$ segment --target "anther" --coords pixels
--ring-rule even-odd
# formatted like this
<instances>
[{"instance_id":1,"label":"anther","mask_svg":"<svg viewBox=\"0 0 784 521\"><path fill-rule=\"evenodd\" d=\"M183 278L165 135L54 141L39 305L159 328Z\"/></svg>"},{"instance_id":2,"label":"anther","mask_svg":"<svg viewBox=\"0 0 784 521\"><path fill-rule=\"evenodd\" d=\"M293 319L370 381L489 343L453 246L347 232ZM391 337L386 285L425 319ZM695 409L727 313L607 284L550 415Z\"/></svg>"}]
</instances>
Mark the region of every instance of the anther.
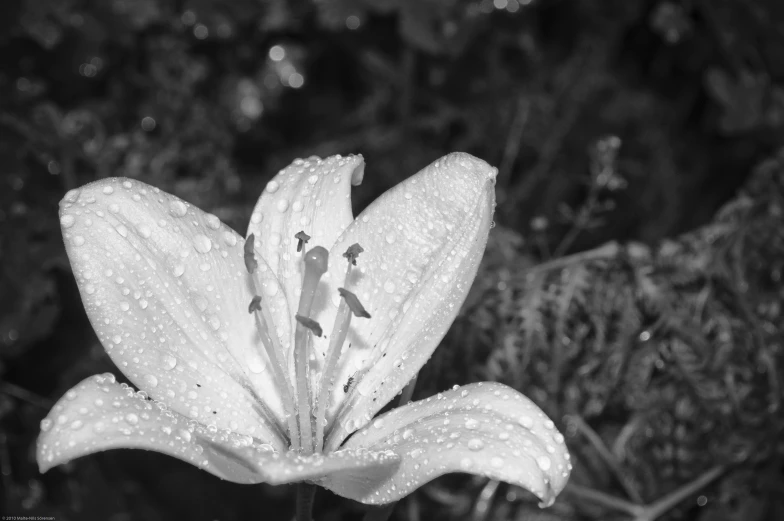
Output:
<instances>
[{"instance_id":1,"label":"anther","mask_svg":"<svg viewBox=\"0 0 784 521\"><path fill-rule=\"evenodd\" d=\"M340 295L345 301L351 311L357 317L367 318L371 318L371 316L366 310L360 302L357 296L353 292L349 291L344 288L337 288Z\"/></svg>"},{"instance_id":2,"label":"anther","mask_svg":"<svg viewBox=\"0 0 784 521\"><path fill-rule=\"evenodd\" d=\"M347 251L343 255L343 257L347 258L349 263L354 266L356 266L356 260L360 253L361 253L365 250L357 243L355 243L348 247Z\"/></svg>"},{"instance_id":3,"label":"anther","mask_svg":"<svg viewBox=\"0 0 784 521\"><path fill-rule=\"evenodd\" d=\"M246 268L249 274L253 274L257 267L258 267L258 263L255 258L254 250L255 240L255 236L252 232L247 238L244 247L244 260Z\"/></svg>"},{"instance_id":4,"label":"anther","mask_svg":"<svg viewBox=\"0 0 784 521\"><path fill-rule=\"evenodd\" d=\"M311 318L302 316L298 314L295 317L298 323L302 325L313 332L316 336L320 337L323 331L319 323Z\"/></svg>"},{"instance_id":5,"label":"anther","mask_svg":"<svg viewBox=\"0 0 784 521\"><path fill-rule=\"evenodd\" d=\"M252 299L249 305L248 310L249 313L253 313L255 311L260 311L261 309L261 297L257 295L252 298Z\"/></svg>"},{"instance_id":6,"label":"anther","mask_svg":"<svg viewBox=\"0 0 784 521\"><path fill-rule=\"evenodd\" d=\"M301 231L296 234L295 233L295 238L298 239L297 250L297 252L301 252L303 250L303 246L307 244L307 242L312 238L303 231Z\"/></svg>"}]
</instances>

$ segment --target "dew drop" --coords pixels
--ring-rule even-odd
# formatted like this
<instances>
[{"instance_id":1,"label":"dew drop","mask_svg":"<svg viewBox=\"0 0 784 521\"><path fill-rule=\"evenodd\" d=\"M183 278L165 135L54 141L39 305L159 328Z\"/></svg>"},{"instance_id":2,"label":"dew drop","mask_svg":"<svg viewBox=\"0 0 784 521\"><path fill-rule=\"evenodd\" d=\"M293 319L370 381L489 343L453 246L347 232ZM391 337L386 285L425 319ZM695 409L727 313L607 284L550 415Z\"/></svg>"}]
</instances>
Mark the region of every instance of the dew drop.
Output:
<instances>
[{"instance_id":1,"label":"dew drop","mask_svg":"<svg viewBox=\"0 0 784 521\"><path fill-rule=\"evenodd\" d=\"M470 450L475 451L479 451L483 449L484 447L484 443L481 439L477 438L472 438L472 439L468 441L467 445Z\"/></svg>"},{"instance_id":2,"label":"dew drop","mask_svg":"<svg viewBox=\"0 0 784 521\"><path fill-rule=\"evenodd\" d=\"M542 455L544 456L539 456L536 460L538 465L542 471L548 471L551 467L551 461L549 457Z\"/></svg>"},{"instance_id":3,"label":"dew drop","mask_svg":"<svg viewBox=\"0 0 784 521\"><path fill-rule=\"evenodd\" d=\"M468 418L465 422L465 428L470 430L474 430L478 428L479 424L478 420L477 420L473 418Z\"/></svg>"},{"instance_id":4,"label":"dew drop","mask_svg":"<svg viewBox=\"0 0 784 521\"><path fill-rule=\"evenodd\" d=\"M113 193L114 191L113 187L109 186L107 186L103 188L103 193L107 195L109 195Z\"/></svg>"},{"instance_id":5,"label":"dew drop","mask_svg":"<svg viewBox=\"0 0 784 521\"><path fill-rule=\"evenodd\" d=\"M75 223L75 219L73 215L68 214L64 214L66 215L61 216L60 221L63 228L70 228Z\"/></svg>"},{"instance_id":6,"label":"dew drop","mask_svg":"<svg viewBox=\"0 0 784 521\"><path fill-rule=\"evenodd\" d=\"M119 213L120 209L119 205L115 203L111 203L108 208L110 212L115 214Z\"/></svg>"},{"instance_id":7,"label":"dew drop","mask_svg":"<svg viewBox=\"0 0 784 521\"><path fill-rule=\"evenodd\" d=\"M390 294L394 292L396 288L394 282L390 281L392 280L387 280L384 284L384 289L387 293L391 293Z\"/></svg>"},{"instance_id":8,"label":"dew drop","mask_svg":"<svg viewBox=\"0 0 784 521\"><path fill-rule=\"evenodd\" d=\"M385 239L388 244L393 244L396 240L396 238L394 234L390 233L391 234L387 234Z\"/></svg>"},{"instance_id":9,"label":"dew drop","mask_svg":"<svg viewBox=\"0 0 784 521\"><path fill-rule=\"evenodd\" d=\"M134 425L138 424L139 420L138 416L134 413L128 413L125 417L125 421L130 424Z\"/></svg>"},{"instance_id":10,"label":"dew drop","mask_svg":"<svg viewBox=\"0 0 784 521\"><path fill-rule=\"evenodd\" d=\"M158 381L157 377L151 374L149 374L144 377L145 382L149 387L154 388L158 386Z\"/></svg>"},{"instance_id":11,"label":"dew drop","mask_svg":"<svg viewBox=\"0 0 784 521\"><path fill-rule=\"evenodd\" d=\"M115 228L118 233L123 237L127 237L128 233L127 229L124 225L120 224Z\"/></svg>"},{"instance_id":12,"label":"dew drop","mask_svg":"<svg viewBox=\"0 0 784 521\"><path fill-rule=\"evenodd\" d=\"M199 234L194 237L194 248L200 253L208 253L212 248L212 243L210 239L206 236L202 234Z\"/></svg>"},{"instance_id":13,"label":"dew drop","mask_svg":"<svg viewBox=\"0 0 784 521\"><path fill-rule=\"evenodd\" d=\"M316 184L318 180L318 176L314 174L314 175L309 176L308 180L309 184L314 185Z\"/></svg>"},{"instance_id":14,"label":"dew drop","mask_svg":"<svg viewBox=\"0 0 784 521\"><path fill-rule=\"evenodd\" d=\"M162 360L164 369L169 370L170 370L174 369L177 364L177 359L173 356L169 355L165 355Z\"/></svg>"},{"instance_id":15,"label":"dew drop","mask_svg":"<svg viewBox=\"0 0 784 521\"><path fill-rule=\"evenodd\" d=\"M181 429L179 432L180 435L185 442L190 442L191 440L191 433L184 429Z\"/></svg>"},{"instance_id":16,"label":"dew drop","mask_svg":"<svg viewBox=\"0 0 784 521\"><path fill-rule=\"evenodd\" d=\"M40 421L40 427L43 432L47 432L51 429L53 424L52 420L46 418Z\"/></svg>"},{"instance_id":17,"label":"dew drop","mask_svg":"<svg viewBox=\"0 0 784 521\"><path fill-rule=\"evenodd\" d=\"M229 246L235 246L237 243L237 238L235 234L228 231L223 234L224 242Z\"/></svg>"},{"instance_id":18,"label":"dew drop","mask_svg":"<svg viewBox=\"0 0 784 521\"><path fill-rule=\"evenodd\" d=\"M151 235L151 231L149 227L145 225L140 225L137 229L140 236L144 238L149 238Z\"/></svg>"},{"instance_id":19,"label":"dew drop","mask_svg":"<svg viewBox=\"0 0 784 521\"><path fill-rule=\"evenodd\" d=\"M209 319L209 323L211 328L216 331L220 328L221 323L217 316L211 316Z\"/></svg>"},{"instance_id":20,"label":"dew drop","mask_svg":"<svg viewBox=\"0 0 784 521\"><path fill-rule=\"evenodd\" d=\"M490 465L496 468L500 468L504 466L504 460L501 458L496 456L496 457L491 458Z\"/></svg>"},{"instance_id":21,"label":"dew drop","mask_svg":"<svg viewBox=\"0 0 784 521\"><path fill-rule=\"evenodd\" d=\"M251 372L255 374L260 374L267 368L264 362L259 356L255 355L248 359L248 367Z\"/></svg>"},{"instance_id":22,"label":"dew drop","mask_svg":"<svg viewBox=\"0 0 784 521\"><path fill-rule=\"evenodd\" d=\"M180 200L172 200L169 205L169 210L172 215L176 217L181 217L185 216L187 212L187 205Z\"/></svg>"},{"instance_id":23,"label":"dew drop","mask_svg":"<svg viewBox=\"0 0 784 521\"><path fill-rule=\"evenodd\" d=\"M281 199L277 202L276 207L279 212L284 212L288 209L289 205L289 203L287 199Z\"/></svg>"},{"instance_id":24,"label":"dew drop","mask_svg":"<svg viewBox=\"0 0 784 521\"><path fill-rule=\"evenodd\" d=\"M220 221L218 217L212 214L207 214L206 218L206 222L208 227L214 230L218 230L220 227Z\"/></svg>"},{"instance_id":25,"label":"dew drop","mask_svg":"<svg viewBox=\"0 0 784 521\"><path fill-rule=\"evenodd\" d=\"M270 282L267 282L264 286L264 291L266 295L271 296L275 296L278 292L278 285Z\"/></svg>"},{"instance_id":26,"label":"dew drop","mask_svg":"<svg viewBox=\"0 0 784 521\"><path fill-rule=\"evenodd\" d=\"M280 185L278 181L275 180L269 181L266 186L266 191L270 193L274 193L279 189Z\"/></svg>"},{"instance_id":27,"label":"dew drop","mask_svg":"<svg viewBox=\"0 0 784 521\"><path fill-rule=\"evenodd\" d=\"M180 263L174 263L172 267L171 266L172 273L175 277L179 277L178 278L184 274L185 268L184 264Z\"/></svg>"},{"instance_id":28,"label":"dew drop","mask_svg":"<svg viewBox=\"0 0 784 521\"><path fill-rule=\"evenodd\" d=\"M73 238L73 244L76 246L82 246L85 242L84 236L78 235Z\"/></svg>"},{"instance_id":29,"label":"dew drop","mask_svg":"<svg viewBox=\"0 0 784 521\"><path fill-rule=\"evenodd\" d=\"M292 208L294 212L299 212L303 210L304 206L302 202L298 200L293 203Z\"/></svg>"}]
</instances>

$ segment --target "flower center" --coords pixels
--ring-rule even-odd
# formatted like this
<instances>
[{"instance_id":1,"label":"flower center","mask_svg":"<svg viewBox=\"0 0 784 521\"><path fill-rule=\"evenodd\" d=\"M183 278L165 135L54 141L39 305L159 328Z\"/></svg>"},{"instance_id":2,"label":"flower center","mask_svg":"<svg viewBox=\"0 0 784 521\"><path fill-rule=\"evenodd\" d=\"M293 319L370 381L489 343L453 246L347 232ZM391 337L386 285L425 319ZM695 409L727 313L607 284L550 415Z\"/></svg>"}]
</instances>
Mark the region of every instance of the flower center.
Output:
<instances>
[{"instance_id":1,"label":"flower center","mask_svg":"<svg viewBox=\"0 0 784 521\"><path fill-rule=\"evenodd\" d=\"M255 315L260 337L270 359L274 377L281 392L292 449L308 454L323 451L326 413L334 387L338 362L347 337L352 315L370 319L370 315L364 308L355 294L342 287L338 288L341 299L330 336L328 348L318 389L314 395L309 374L308 361L313 349L313 335L322 336L322 326L310 317L319 281L328 268L329 254L325 248L317 246L304 253L302 289L297 311L294 344L294 385L289 381L286 360L277 334L270 334L270 327L273 323L267 306L262 305L260 296L253 296L247 311ZM254 252L254 237L252 233L247 239L245 247L245 262L248 272L252 275L258 266ZM352 268L363 249L359 244L353 244L343 255L348 261L343 287L347 284ZM311 237L301 231L294 236L298 241L297 252L301 251ZM257 294L256 280L252 277Z\"/></svg>"},{"instance_id":2,"label":"flower center","mask_svg":"<svg viewBox=\"0 0 784 521\"><path fill-rule=\"evenodd\" d=\"M326 422L326 412L334 386L337 366L348 332L352 315L370 318L369 313L363 308L356 295L342 287L338 289L341 299L330 336L329 343L318 389L315 395L311 389L307 362L312 349L312 335L322 336L321 326L310 318L313 300L321 276L326 272L328 264L328 252L319 245L305 253L303 283L298 312L296 316L297 324L294 349L295 369L297 384L297 397L301 450L306 453L319 452L323 451L324 433ZM364 250L356 244L351 246L343 256L348 260L344 284L345 286L358 255ZM296 237L301 240L308 236L301 232ZM311 413L315 405L315 414Z\"/></svg>"}]
</instances>

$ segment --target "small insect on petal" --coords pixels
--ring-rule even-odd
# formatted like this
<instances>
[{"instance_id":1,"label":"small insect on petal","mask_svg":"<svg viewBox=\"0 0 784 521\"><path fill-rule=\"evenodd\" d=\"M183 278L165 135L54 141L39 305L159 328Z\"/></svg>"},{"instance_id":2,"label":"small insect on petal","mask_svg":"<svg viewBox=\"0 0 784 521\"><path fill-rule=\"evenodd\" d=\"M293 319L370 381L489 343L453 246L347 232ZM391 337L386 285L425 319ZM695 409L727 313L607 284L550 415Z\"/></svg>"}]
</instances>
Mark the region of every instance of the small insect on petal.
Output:
<instances>
[{"instance_id":1,"label":"small insect on petal","mask_svg":"<svg viewBox=\"0 0 784 521\"><path fill-rule=\"evenodd\" d=\"M347 251L343 255L343 257L347 258L351 265L356 266L356 260L360 253L362 253L364 250L357 242L348 247Z\"/></svg>"},{"instance_id":2,"label":"small insect on petal","mask_svg":"<svg viewBox=\"0 0 784 521\"><path fill-rule=\"evenodd\" d=\"M297 248L297 252L301 252L302 251L305 244L312 238L303 231L299 231L296 235L295 233L295 238L298 239Z\"/></svg>"},{"instance_id":3,"label":"small insect on petal","mask_svg":"<svg viewBox=\"0 0 784 521\"><path fill-rule=\"evenodd\" d=\"M355 378L355 373L353 373L348 379L346 383L345 383L343 387L344 393L348 393Z\"/></svg>"},{"instance_id":4,"label":"small insect on petal","mask_svg":"<svg viewBox=\"0 0 784 521\"><path fill-rule=\"evenodd\" d=\"M311 330L315 335L320 337L322 334L322 329L319 323L309 317L305 317L301 315L297 314L295 317L297 321L305 327Z\"/></svg>"},{"instance_id":5,"label":"small insect on petal","mask_svg":"<svg viewBox=\"0 0 784 521\"><path fill-rule=\"evenodd\" d=\"M338 292L340 293L340 296L344 298L349 308L354 314L356 317L371 318L371 316L366 310L360 302L357 296L353 293L349 291L344 288L338 288Z\"/></svg>"},{"instance_id":6,"label":"small insect on petal","mask_svg":"<svg viewBox=\"0 0 784 521\"><path fill-rule=\"evenodd\" d=\"M251 233L247 238L244 247L244 260L247 271L252 275L258 266L258 262L256 261L254 252L255 236Z\"/></svg>"},{"instance_id":7,"label":"small insect on petal","mask_svg":"<svg viewBox=\"0 0 784 521\"><path fill-rule=\"evenodd\" d=\"M260 303L261 301L261 297L257 295L252 298L248 308L248 312L252 314L255 311L260 311L261 307Z\"/></svg>"}]
</instances>

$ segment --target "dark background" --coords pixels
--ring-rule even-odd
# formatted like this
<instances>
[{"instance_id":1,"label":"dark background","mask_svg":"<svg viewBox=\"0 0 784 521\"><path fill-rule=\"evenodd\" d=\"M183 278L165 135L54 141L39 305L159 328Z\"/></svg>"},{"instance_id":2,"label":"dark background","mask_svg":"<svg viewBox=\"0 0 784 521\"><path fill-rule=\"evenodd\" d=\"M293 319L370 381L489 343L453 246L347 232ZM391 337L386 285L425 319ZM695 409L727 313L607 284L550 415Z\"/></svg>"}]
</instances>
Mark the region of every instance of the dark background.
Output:
<instances>
[{"instance_id":1,"label":"dark background","mask_svg":"<svg viewBox=\"0 0 784 521\"><path fill-rule=\"evenodd\" d=\"M717 477L657 514L663 519L763 520L782 514L780 367L781 164L784 139L784 4L778 0L331 0L2 0L0 10L0 472L4 514L55 516L57 520L286 519L293 513L292 489L228 484L175 460L142 451L115 451L85 458L40 475L33 460L38 424L55 400L84 376L114 369L89 326L63 249L56 204L67 190L105 176L135 177L194 203L243 233L254 201L271 176L298 156L363 153L368 164L364 183L353 192L357 212L382 192L449 151L465 150L499 167L496 223L486 259L464 313L429 366L417 396L478 379L498 379L526 392L558 420L575 455L574 491L565 493L553 509L540 513L521 490L461 476L441 479L412 495L396 510L397 519L633 519L629 513L587 496L580 486L647 505L705 475ZM320 491L316 519L360 518L362 507ZM631 246L593 256L590 252L610 240Z\"/></svg>"}]
</instances>

